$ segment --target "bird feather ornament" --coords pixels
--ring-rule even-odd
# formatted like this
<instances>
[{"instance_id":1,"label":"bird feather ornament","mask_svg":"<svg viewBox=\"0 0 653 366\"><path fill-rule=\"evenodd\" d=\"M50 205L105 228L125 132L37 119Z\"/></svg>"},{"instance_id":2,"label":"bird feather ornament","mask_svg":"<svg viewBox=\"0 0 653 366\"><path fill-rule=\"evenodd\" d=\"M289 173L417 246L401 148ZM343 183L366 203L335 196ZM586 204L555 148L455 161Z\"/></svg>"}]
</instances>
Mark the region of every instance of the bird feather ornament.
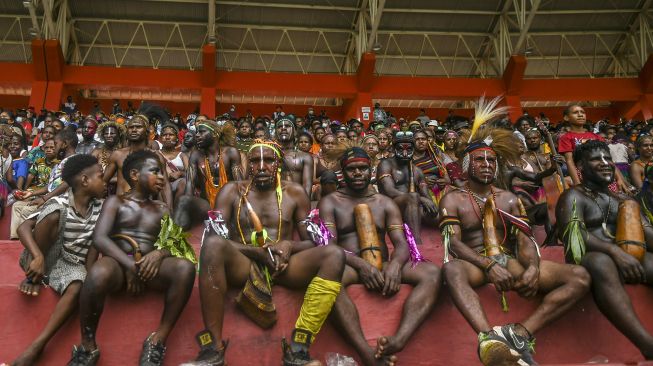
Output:
<instances>
[{"instance_id":1,"label":"bird feather ornament","mask_svg":"<svg viewBox=\"0 0 653 366\"><path fill-rule=\"evenodd\" d=\"M492 120L505 114L509 111L509 106L496 107L503 98L502 96L498 96L488 101L483 94L476 104L474 121L471 130L471 134L468 142L475 140L474 136L480 127L487 122Z\"/></svg>"}]
</instances>

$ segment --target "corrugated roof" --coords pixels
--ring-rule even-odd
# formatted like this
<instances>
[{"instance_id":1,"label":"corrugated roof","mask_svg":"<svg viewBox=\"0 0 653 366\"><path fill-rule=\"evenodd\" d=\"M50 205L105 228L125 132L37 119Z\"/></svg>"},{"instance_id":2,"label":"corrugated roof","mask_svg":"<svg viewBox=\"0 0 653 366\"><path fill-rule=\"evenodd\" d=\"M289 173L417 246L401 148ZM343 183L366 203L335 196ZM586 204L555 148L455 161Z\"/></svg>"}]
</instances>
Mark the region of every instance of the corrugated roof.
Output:
<instances>
[{"instance_id":1,"label":"corrugated roof","mask_svg":"<svg viewBox=\"0 0 653 366\"><path fill-rule=\"evenodd\" d=\"M508 49L514 47L534 5L539 5L518 52L525 53L529 60L526 77L613 76L635 76L653 47L653 37L650 33L651 19L650 0L595 1L591 0L557 0L527 1L524 13L517 11L512 0L394 0L385 2L376 37L372 43L378 43L376 73L389 75L493 77L501 73L504 62L494 46L500 38L501 23L510 34ZM356 67L346 67L346 59L354 56L360 9L372 0L317 0L309 2L296 0L220 1L216 4L217 65L219 69L319 73L345 73L354 71ZM201 67L200 49L207 41L208 4L202 0L62 0L56 3L69 8L68 23L73 25L74 37L69 40L70 47L65 54L68 61L75 64L193 69ZM28 10L20 0L0 0L0 60L29 62L32 21ZM648 37L643 50L639 49L640 16L644 21ZM46 29L42 5L38 1L36 22L41 30ZM368 35L372 33L372 19L365 24ZM366 7L362 14L371 17Z\"/></svg>"}]
</instances>

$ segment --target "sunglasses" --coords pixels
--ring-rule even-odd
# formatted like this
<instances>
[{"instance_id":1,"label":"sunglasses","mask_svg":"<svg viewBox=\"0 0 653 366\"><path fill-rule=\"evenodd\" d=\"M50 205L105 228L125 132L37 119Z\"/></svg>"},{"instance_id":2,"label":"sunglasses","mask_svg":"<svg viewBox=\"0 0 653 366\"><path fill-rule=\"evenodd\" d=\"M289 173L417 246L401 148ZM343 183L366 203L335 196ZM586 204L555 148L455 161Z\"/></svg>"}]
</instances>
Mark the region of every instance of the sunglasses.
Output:
<instances>
[{"instance_id":1,"label":"sunglasses","mask_svg":"<svg viewBox=\"0 0 653 366\"><path fill-rule=\"evenodd\" d=\"M395 134L395 137L411 137L413 136L413 132L411 131L400 131Z\"/></svg>"}]
</instances>

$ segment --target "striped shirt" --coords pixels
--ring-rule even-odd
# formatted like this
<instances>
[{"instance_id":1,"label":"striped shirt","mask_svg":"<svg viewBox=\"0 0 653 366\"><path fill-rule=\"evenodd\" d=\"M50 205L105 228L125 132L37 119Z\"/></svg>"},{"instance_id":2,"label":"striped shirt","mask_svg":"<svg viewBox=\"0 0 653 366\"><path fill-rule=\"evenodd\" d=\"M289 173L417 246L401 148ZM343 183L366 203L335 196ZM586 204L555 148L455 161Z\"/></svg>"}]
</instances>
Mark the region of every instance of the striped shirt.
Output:
<instances>
[{"instance_id":1,"label":"striped shirt","mask_svg":"<svg viewBox=\"0 0 653 366\"><path fill-rule=\"evenodd\" d=\"M92 237L94 228L100 214L103 201L94 199L90 203L86 217L80 216L74 208L74 196L70 188L66 193L48 200L43 206L38 217L38 222L49 214L56 211L60 211L60 220L64 220L64 224L60 224L59 239L63 241L63 257L70 262L84 264L86 260L87 253L92 243ZM65 217L61 216L65 211Z\"/></svg>"}]
</instances>

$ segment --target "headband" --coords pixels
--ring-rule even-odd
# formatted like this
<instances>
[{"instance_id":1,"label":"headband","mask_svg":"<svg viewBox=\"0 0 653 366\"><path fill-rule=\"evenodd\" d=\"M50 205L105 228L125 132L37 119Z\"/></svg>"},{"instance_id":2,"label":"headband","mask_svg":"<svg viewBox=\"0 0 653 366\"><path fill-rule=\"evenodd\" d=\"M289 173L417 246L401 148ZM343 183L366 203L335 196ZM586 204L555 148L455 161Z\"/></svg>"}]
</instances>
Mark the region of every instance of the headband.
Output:
<instances>
[{"instance_id":1,"label":"headband","mask_svg":"<svg viewBox=\"0 0 653 366\"><path fill-rule=\"evenodd\" d=\"M358 147L352 147L346 151L341 158L340 164L343 169L348 165L355 162L365 162L370 164L371 160L368 154L362 148Z\"/></svg>"},{"instance_id":2,"label":"headband","mask_svg":"<svg viewBox=\"0 0 653 366\"><path fill-rule=\"evenodd\" d=\"M369 139L373 139L378 143L379 141L377 136L373 134L368 134L362 139L362 143L364 143Z\"/></svg>"},{"instance_id":3,"label":"headband","mask_svg":"<svg viewBox=\"0 0 653 366\"><path fill-rule=\"evenodd\" d=\"M257 147L263 147L272 149L275 153L278 158L281 158L281 151L277 147L272 144L268 142L257 142L253 144L249 148L248 152L250 152Z\"/></svg>"},{"instance_id":4,"label":"headband","mask_svg":"<svg viewBox=\"0 0 653 366\"><path fill-rule=\"evenodd\" d=\"M216 132L214 127L209 124L202 121L202 122L197 124L198 128L199 126L203 126L208 129L215 133Z\"/></svg>"},{"instance_id":5,"label":"headband","mask_svg":"<svg viewBox=\"0 0 653 366\"><path fill-rule=\"evenodd\" d=\"M278 119L276 123L275 122L275 127L277 127L283 122L287 122L291 123L294 128L295 126L295 121L290 118L286 117L281 117L283 118Z\"/></svg>"},{"instance_id":6,"label":"headband","mask_svg":"<svg viewBox=\"0 0 653 366\"><path fill-rule=\"evenodd\" d=\"M468 154L478 150L492 151L493 153L494 151L489 145L482 141L477 141L479 142L473 142L468 145L464 151L464 153Z\"/></svg>"}]
</instances>

